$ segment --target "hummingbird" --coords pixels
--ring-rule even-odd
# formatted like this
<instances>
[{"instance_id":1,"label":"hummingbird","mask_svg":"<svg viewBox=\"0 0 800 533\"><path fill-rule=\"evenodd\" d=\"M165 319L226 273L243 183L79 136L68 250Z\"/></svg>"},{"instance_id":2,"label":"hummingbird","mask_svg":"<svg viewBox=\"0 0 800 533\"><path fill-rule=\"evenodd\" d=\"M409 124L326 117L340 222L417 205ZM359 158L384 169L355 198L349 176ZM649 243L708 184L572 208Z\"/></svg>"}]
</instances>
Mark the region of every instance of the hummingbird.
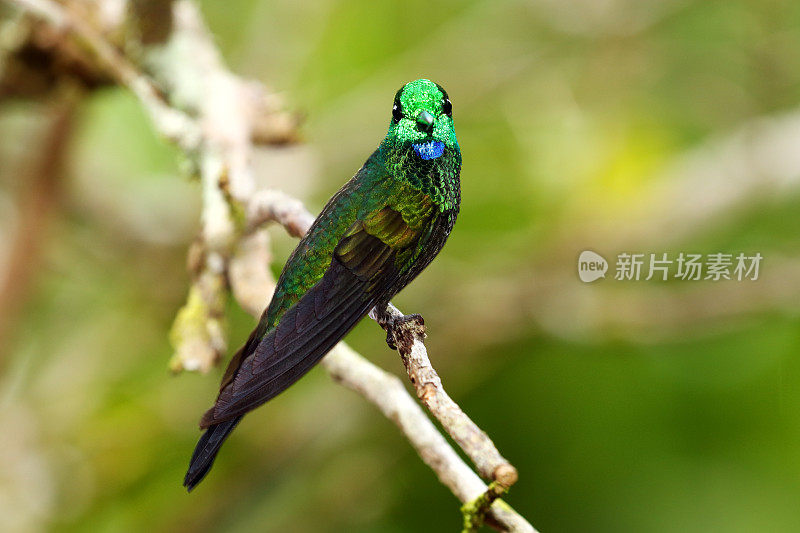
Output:
<instances>
[{"instance_id":1,"label":"hummingbird","mask_svg":"<svg viewBox=\"0 0 800 533\"><path fill-rule=\"evenodd\" d=\"M373 308L384 309L388 301L425 269L444 246L459 213L461 154L454 130L452 106L446 91L439 85L425 78L405 84L395 95L388 132L380 144L351 179L328 202L290 256L279 277L273 297L244 346L233 356L223 377L215 404L203 415L199 425L205 431L196 446L183 484L190 491L207 475L222 444L245 414L273 398L304 375Z\"/></svg>"}]
</instances>

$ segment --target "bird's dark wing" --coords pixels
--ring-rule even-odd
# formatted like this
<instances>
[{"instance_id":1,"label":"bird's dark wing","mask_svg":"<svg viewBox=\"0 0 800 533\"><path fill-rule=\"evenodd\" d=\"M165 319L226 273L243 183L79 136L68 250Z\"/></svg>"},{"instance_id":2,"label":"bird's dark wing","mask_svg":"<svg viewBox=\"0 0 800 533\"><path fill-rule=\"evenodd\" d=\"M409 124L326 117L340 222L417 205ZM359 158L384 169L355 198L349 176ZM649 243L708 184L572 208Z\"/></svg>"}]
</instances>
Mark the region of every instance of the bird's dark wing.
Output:
<instances>
[{"instance_id":1,"label":"bird's dark wing","mask_svg":"<svg viewBox=\"0 0 800 533\"><path fill-rule=\"evenodd\" d=\"M271 399L303 376L379 302L386 301L408 281L405 267L397 262L398 254L413 254L420 244L420 236L431 236L430 224L415 229L408 226L398 211L385 207L358 221L346 232L336 247L330 265L321 279L294 305L286 311L277 325L257 342L253 337L241 355L238 367L228 371L215 405L204 414L200 427L206 427L236 418Z\"/></svg>"}]
</instances>

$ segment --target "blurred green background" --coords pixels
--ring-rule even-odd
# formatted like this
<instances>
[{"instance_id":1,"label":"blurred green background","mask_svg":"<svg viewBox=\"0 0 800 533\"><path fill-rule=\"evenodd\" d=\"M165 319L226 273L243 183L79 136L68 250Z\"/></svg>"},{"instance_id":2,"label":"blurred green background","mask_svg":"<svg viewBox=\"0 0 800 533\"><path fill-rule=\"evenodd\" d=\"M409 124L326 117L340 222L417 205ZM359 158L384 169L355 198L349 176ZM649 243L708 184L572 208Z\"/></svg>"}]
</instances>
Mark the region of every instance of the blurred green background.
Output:
<instances>
[{"instance_id":1,"label":"blurred green background","mask_svg":"<svg viewBox=\"0 0 800 533\"><path fill-rule=\"evenodd\" d=\"M262 182L301 196L314 213L350 177L386 132L393 94L405 81L426 76L444 85L450 94L463 157L461 216L443 255L395 301L405 311L425 314L431 356L449 391L521 473L507 500L543 532L797 531L800 526L800 13L800 2L785 1L583 0L405 2L205 0L200 5L232 70L265 81L306 117L302 145L261 151L255 164ZM209 478L189 496L181 485L201 414L214 398L219 374L169 376L168 329L188 290L184 253L198 228L200 187L180 177L178 151L156 136L134 97L122 89L103 89L81 105L69 147L67 177L25 302L5 339L0 390L0 529L6 531L455 531L461 526L457 500L436 479L393 425L357 395L333 383L320 368L245 421L226 445ZM587 248L613 259L621 252L761 253L764 257L758 281L602 281L583 285L576 275L576 259ZM0 269L19 226L15 201L21 188L17 172L40 142L36 108L16 101L0 107ZM347 340L381 367L402 374L402 365L375 324L367 320ZM245 339L254 320L230 303L231 349ZM295 243L273 228L277 258L285 258Z\"/></svg>"}]
</instances>

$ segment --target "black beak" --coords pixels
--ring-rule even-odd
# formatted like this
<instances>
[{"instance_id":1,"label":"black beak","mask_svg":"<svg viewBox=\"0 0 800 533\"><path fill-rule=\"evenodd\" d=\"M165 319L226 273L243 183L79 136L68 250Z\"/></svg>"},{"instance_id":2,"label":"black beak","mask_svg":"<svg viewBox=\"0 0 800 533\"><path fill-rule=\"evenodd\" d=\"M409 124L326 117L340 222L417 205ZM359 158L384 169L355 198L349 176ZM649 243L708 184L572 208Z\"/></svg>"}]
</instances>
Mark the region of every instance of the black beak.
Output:
<instances>
[{"instance_id":1,"label":"black beak","mask_svg":"<svg viewBox=\"0 0 800 533\"><path fill-rule=\"evenodd\" d=\"M421 110L416 116L417 128L421 131L423 131L429 134L433 129L435 117L432 114L425 110Z\"/></svg>"}]
</instances>

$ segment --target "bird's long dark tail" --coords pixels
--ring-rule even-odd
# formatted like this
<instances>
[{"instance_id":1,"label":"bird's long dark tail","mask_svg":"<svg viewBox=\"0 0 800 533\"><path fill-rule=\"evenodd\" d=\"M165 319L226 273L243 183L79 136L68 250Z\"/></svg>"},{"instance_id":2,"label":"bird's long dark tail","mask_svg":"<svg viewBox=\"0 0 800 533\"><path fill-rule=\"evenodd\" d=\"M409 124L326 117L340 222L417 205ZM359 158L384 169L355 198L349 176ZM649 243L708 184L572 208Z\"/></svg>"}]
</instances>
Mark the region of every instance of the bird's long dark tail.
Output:
<instances>
[{"instance_id":1,"label":"bird's long dark tail","mask_svg":"<svg viewBox=\"0 0 800 533\"><path fill-rule=\"evenodd\" d=\"M240 416L233 419L210 426L201 437L197 444L192 456L189 467L184 480L184 486L190 491L203 480L211 468L215 458L223 443L239 422L243 416Z\"/></svg>"}]
</instances>

